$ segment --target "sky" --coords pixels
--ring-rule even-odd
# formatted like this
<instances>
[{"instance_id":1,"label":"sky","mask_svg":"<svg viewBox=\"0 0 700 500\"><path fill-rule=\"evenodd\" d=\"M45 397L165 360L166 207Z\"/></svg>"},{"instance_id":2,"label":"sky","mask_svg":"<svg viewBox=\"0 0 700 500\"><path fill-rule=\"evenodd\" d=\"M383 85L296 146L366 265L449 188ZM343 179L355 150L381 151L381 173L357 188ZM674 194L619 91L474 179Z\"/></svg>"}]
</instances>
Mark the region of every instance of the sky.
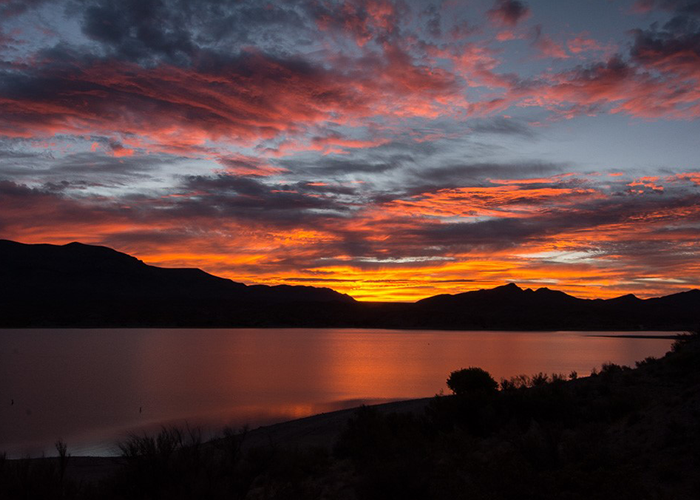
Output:
<instances>
[{"instance_id":1,"label":"sky","mask_svg":"<svg viewBox=\"0 0 700 500\"><path fill-rule=\"evenodd\" d=\"M700 0L484 0L223 1L219 0L0 0L0 237L28 243L82 243L105 245L162 267L194 267L244 283L325 286L367 301L411 301L441 293L455 293L514 282L524 287L560 289L579 297L658 296L700 287Z\"/></svg>"}]
</instances>

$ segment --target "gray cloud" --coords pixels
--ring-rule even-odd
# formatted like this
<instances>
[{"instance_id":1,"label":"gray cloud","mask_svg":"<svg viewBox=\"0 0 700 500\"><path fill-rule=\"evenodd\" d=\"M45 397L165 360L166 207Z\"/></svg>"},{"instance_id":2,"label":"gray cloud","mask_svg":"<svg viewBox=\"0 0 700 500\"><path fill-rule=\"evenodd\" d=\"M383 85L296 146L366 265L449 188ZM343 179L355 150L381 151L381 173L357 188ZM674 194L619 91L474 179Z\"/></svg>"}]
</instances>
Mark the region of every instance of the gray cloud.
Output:
<instances>
[{"instance_id":1,"label":"gray cloud","mask_svg":"<svg viewBox=\"0 0 700 500\"><path fill-rule=\"evenodd\" d=\"M529 8L525 3L518 0L496 0L496 1L492 9L488 11L489 18L504 25L512 26L516 26L520 21L528 16L530 12Z\"/></svg>"}]
</instances>

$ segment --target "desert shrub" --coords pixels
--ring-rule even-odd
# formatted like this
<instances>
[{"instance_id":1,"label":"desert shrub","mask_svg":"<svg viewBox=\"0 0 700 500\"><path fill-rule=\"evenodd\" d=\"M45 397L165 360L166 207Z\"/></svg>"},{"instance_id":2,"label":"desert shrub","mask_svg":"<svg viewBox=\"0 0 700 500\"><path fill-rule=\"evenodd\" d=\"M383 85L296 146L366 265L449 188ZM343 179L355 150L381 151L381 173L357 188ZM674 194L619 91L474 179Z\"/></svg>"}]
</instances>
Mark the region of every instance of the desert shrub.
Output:
<instances>
[{"instance_id":1,"label":"desert shrub","mask_svg":"<svg viewBox=\"0 0 700 500\"><path fill-rule=\"evenodd\" d=\"M531 386L532 384L530 377L526 375L520 374L522 375L515 376L508 379L501 379L501 390L505 391L526 388Z\"/></svg>"},{"instance_id":2,"label":"desert shrub","mask_svg":"<svg viewBox=\"0 0 700 500\"><path fill-rule=\"evenodd\" d=\"M517 387L511 378L510 380L502 378L500 382L500 387L501 391L511 391L516 389Z\"/></svg>"},{"instance_id":3,"label":"desert shrub","mask_svg":"<svg viewBox=\"0 0 700 500\"><path fill-rule=\"evenodd\" d=\"M456 396L463 396L468 395L474 397L489 397L495 394L498 388L498 384L487 371L477 367L469 367L471 368L462 369L452 372L447 380L447 385L453 392Z\"/></svg>"},{"instance_id":4,"label":"desert shrub","mask_svg":"<svg viewBox=\"0 0 700 500\"><path fill-rule=\"evenodd\" d=\"M225 464L232 466L241 458L242 450L242 446L248 431L248 427L243 427L239 432L228 426L224 428L220 437L212 442L215 448L218 449Z\"/></svg>"},{"instance_id":5,"label":"desert shrub","mask_svg":"<svg viewBox=\"0 0 700 500\"><path fill-rule=\"evenodd\" d=\"M560 374L554 373L551 377L551 382L554 383L559 383L564 382L567 378L564 374Z\"/></svg>"},{"instance_id":6,"label":"desert shrub","mask_svg":"<svg viewBox=\"0 0 700 500\"><path fill-rule=\"evenodd\" d=\"M237 494L238 478L235 460L238 460L238 454L229 450L239 445L233 443L233 437L225 438L220 446L203 444L201 430L187 426L185 428L165 427L155 436L143 435L134 435L119 444L125 463L120 474L114 480L113 489L119 496L127 498L240 498ZM252 481L246 483L247 488Z\"/></svg>"},{"instance_id":7,"label":"desert shrub","mask_svg":"<svg viewBox=\"0 0 700 500\"><path fill-rule=\"evenodd\" d=\"M540 387L546 385L549 381L548 375L546 373L540 372L532 376L531 381L531 386L534 387Z\"/></svg>"},{"instance_id":8,"label":"desert shrub","mask_svg":"<svg viewBox=\"0 0 700 500\"><path fill-rule=\"evenodd\" d=\"M603 364L601 368L601 374L609 374L607 375L621 373L624 369L626 367L623 367L614 363L608 362Z\"/></svg>"},{"instance_id":9,"label":"desert shrub","mask_svg":"<svg viewBox=\"0 0 700 500\"><path fill-rule=\"evenodd\" d=\"M657 360L657 358L653 356L650 356L644 359L645 360L635 362L635 366L638 368L642 368L641 367L653 365Z\"/></svg>"}]
</instances>

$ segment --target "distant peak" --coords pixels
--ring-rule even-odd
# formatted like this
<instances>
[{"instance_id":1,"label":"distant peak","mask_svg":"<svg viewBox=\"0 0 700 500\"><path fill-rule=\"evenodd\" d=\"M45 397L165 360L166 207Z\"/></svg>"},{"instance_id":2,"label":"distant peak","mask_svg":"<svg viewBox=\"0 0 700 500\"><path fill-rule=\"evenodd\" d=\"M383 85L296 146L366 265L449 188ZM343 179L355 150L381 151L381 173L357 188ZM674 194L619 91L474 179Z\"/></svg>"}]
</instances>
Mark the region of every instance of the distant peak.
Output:
<instances>
[{"instance_id":1,"label":"distant peak","mask_svg":"<svg viewBox=\"0 0 700 500\"><path fill-rule=\"evenodd\" d=\"M515 283L507 283L509 284L504 285L501 287L496 287L499 288L504 289L519 290L523 290Z\"/></svg>"},{"instance_id":2,"label":"distant peak","mask_svg":"<svg viewBox=\"0 0 700 500\"><path fill-rule=\"evenodd\" d=\"M520 293L524 291L517 284L513 283L508 283L508 284L497 287L486 291L490 292L503 293Z\"/></svg>"},{"instance_id":3,"label":"distant peak","mask_svg":"<svg viewBox=\"0 0 700 500\"><path fill-rule=\"evenodd\" d=\"M626 294L610 300L612 300L620 302L633 302L640 301L642 300L635 296L637 295L631 294Z\"/></svg>"}]
</instances>

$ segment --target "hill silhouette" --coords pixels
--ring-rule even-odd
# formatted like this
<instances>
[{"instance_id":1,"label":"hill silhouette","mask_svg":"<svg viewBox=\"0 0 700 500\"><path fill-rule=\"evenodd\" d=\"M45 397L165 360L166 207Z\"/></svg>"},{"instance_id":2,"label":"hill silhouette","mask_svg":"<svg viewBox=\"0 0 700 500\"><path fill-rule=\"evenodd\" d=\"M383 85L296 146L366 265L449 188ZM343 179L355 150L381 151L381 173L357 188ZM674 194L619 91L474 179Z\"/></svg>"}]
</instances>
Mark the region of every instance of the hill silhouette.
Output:
<instances>
[{"instance_id":1,"label":"hill silhouette","mask_svg":"<svg viewBox=\"0 0 700 500\"><path fill-rule=\"evenodd\" d=\"M214 276L198 269L172 269L150 266L133 257L106 247L72 243L61 246L44 244L30 245L0 239L0 322L5 326L121 326L144 325L170 326L189 325L210 326L221 322L244 323L266 315L274 316L274 308L285 309L295 304L348 303L356 302L349 296L329 289L304 286L251 286Z\"/></svg>"},{"instance_id":2,"label":"hill silhouette","mask_svg":"<svg viewBox=\"0 0 700 500\"><path fill-rule=\"evenodd\" d=\"M453 295L441 295L424 299L416 303L416 318L419 324L431 323L440 328L455 328L461 325L467 325L471 328L499 328L508 329L515 323L523 329L604 329L691 329L700 322L700 290L693 290L663 297L643 300L631 294L611 299L580 299L559 291L542 288L535 290L521 288L512 283L497 288Z\"/></svg>"},{"instance_id":3,"label":"hill silhouette","mask_svg":"<svg viewBox=\"0 0 700 500\"><path fill-rule=\"evenodd\" d=\"M277 286L247 285L211 275L199 269L167 269L148 265L133 257L106 247L72 243L62 246L42 244L31 245L0 239L0 327L330 327L535 330L541 329L570 330L688 330L700 325L700 289L647 300L628 295L612 299L580 299L549 288L523 289L512 283L492 289L430 297L414 303L362 303L328 288L283 285Z\"/></svg>"}]
</instances>

